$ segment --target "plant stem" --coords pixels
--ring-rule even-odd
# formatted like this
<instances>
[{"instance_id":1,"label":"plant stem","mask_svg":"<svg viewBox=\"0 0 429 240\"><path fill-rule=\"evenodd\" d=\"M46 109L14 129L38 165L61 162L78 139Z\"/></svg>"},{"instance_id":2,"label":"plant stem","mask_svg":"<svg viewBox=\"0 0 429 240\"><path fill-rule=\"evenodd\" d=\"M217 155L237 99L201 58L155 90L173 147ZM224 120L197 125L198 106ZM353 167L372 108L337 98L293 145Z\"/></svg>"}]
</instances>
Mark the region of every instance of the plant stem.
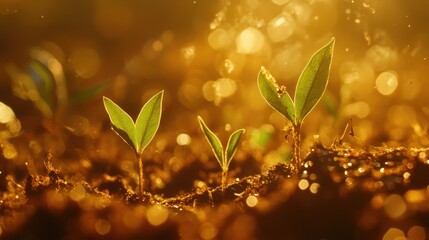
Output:
<instances>
[{"instance_id":1,"label":"plant stem","mask_svg":"<svg viewBox=\"0 0 429 240\"><path fill-rule=\"evenodd\" d=\"M293 151L293 156L291 164L292 166L292 172L294 176L295 175L299 173L301 168L302 163L301 162L300 152L301 144L301 139L300 135L301 127L301 123L299 122L300 123L293 124L293 129L292 133L293 137L293 147L292 145Z\"/></svg>"},{"instance_id":2,"label":"plant stem","mask_svg":"<svg viewBox=\"0 0 429 240\"><path fill-rule=\"evenodd\" d=\"M223 194L224 190L227 186L227 170L222 170L222 175L221 184L222 192Z\"/></svg>"},{"instance_id":3,"label":"plant stem","mask_svg":"<svg viewBox=\"0 0 429 240\"><path fill-rule=\"evenodd\" d=\"M143 157L141 153L138 153L136 154L139 165L139 189L138 193L139 195L143 195L144 189L144 184L143 167Z\"/></svg>"}]
</instances>

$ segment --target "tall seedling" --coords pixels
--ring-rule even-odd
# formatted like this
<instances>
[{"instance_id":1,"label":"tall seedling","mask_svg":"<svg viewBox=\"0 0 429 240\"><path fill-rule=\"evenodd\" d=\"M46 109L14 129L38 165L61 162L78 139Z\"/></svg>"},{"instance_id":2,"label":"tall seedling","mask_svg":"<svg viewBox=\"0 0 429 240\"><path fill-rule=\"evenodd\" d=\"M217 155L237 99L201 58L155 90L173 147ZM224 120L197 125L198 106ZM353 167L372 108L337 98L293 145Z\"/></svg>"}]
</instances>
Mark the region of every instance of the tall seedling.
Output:
<instances>
[{"instance_id":1,"label":"tall seedling","mask_svg":"<svg viewBox=\"0 0 429 240\"><path fill-rule=\"evenodd\" d=\"M335 40L334 37L329 43L320 49L313 55L301 74L297 83L294 98L293 100L284 86L279 86L274 78L264 67L261 68L257 80L260 93L270 106L283 115L292 123L293 129L293 148L292 171L295 174L299 172L302 164L300 157L300 130L304 119L311 111L321 98L327 86Z\"/></svg>"},{"instance_id":2,"label":"tall seedling","mask_svg":"<svg viewBox=\"0 0 429 240\"><path fill-rule=\"evenodd\" d=\"M107 97L103 97L104 105L110 119L112 130L116 132L135 152L139 165L139 194L143 193L144 186L143 169L143 151L152 140L159 126L160 122L162 108L163 90L152 97L142 108L135 123L130 116L115 103Z\"/></svg>"},{"instance_id":3,"label":"tall seedling","mask_svg":"<svg viewBox=\"0 0 429 240\"><path fill-rule=\"evenodd\" d=\"M210 145L217 160L222 170L222 179L221 181L222 193L226 187L227 183L227 174L230 163L234 156L238 146L239 141L241 137L245 130L241 129L234 131L229 138L225 151L219 139L206 125L202 118L198 115L198 120L201 128L207 140Z\"/></svg>"}]
</instances>

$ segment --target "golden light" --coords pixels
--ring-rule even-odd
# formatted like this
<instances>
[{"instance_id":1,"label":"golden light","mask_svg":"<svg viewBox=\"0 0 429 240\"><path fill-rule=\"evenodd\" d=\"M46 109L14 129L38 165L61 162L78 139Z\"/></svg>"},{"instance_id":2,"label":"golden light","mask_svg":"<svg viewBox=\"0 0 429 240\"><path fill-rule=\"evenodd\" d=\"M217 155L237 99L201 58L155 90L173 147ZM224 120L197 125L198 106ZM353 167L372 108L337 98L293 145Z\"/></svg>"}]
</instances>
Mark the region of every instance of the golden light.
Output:
<instances>
[{"instance_id":1,"label":"golden light","mask_svg":"<svg viewBox=\"0 0 429 240\"><path fill-rule=\"evenodd\" d=\"M15 115L13 111L10 107L5 104L1 102L0 103L0 123L1 123L5 124L14 120L15 119Z\"/></svg>"},{"instance_id":2,"label":"golden light","mask_svg":"<svg viewBox=\"0 0 429 240\"><path fill-rule=\"evenodd\" d=\"M72 54L69 61L72 67L77 75L83 78L89 78L95 75L98 71L100 67L101 63L101 59L98 54L97 51L91 48L77 48Z\"/></svg>"},{"instance_id":3,"label":"golden light","mask_svg":"<svg viewBox=\"0 0 429 240\"><path fill-rule=\"evenodd\" d=\"M208 240L213 239L217 236L218 230L212 223L208 222L205 222L200 225L199 230L200 237L205 240Z\"/></svg>"},{"instance_id":4,"label":"golden light","mask_svg":"<svg viewBox=\"0 0 429 240\"><path fill-rule=\"evenodd\" d=\"M247 206L251 207L255 207L258 204L258 200L256 196L252 195L251 195L246 198L246 202Z\"/></svg>"},{"instance_id":5,"label":"golden light","mask_svg":"<svg viewBox=\"0 0 429 240\"><path fill-rule=\"evenodd\" d=\"M383 237L383 240L406 240L406 238L403 231L397 228L389 228L391 229L387 230Z\"/></svg>"},{"instance_id":6,"label":"golden light","mask_svg":"<svg viewBox=\"0 0 429 240\"><path fill-rule=\"evenodd\" d=\"M158 226L162 224L168 219L169 211L164 207L160 205L153 205L147 210L146 217L149 223L154 226Z\"/></svg>"},{"instance_id":7,"label":"golden light","mask_svg":"<svg viewBox=\"0 0 429 240\"><path fill-rule=\"evenodd\" d=\"M86 194L86 190L81 184L77 184L75 188L70 191L69 195L71 199L77 202L85 198Z\"/></svg>"},{"instance_id":8,"label":"golden light","mask_svg":"<svg viewBox=\"0 0 429 240\"><path fill-rule=\"evenodd\" d=\"M268 35L273 42L280 42L284 41L290 37L294 32L296 27L295 19L292 16L292 15L286 12L283 12L282 14L276 17L269 22L267 27L267 31Z\"/></svg>"},{"instance_id":9,"label":"golden light","mask_svg":"<svg viewBox=\"0 0 429 240\"><path fill-rule=\"evenodd\" d=\"M256 28L252 27L249 27L245 29L237 36L236 41L237 52L245 54L250 54L255 53L261 50L264 45L265 41L264 36L260 30Z\"/></svg>"},{"instance_id":10,"label":"golden light","mask_svg":"<svg viewBox=\"0 0 429 240\"><path fill-rule=\"evenodd\" d=\"M304 179L301 179L298 184L298 186L301 190L305 190L309 187L309 183L308 180Z\"/></svg>"},{"instance_id":11,"label":"golden light","mask_svg":"<svg viewBox=\"0 0 429 240\"><path fill-rule=\"evenodd\" d=\"M384 201L384 210L387 216L388 216L393 219L395 219L399 218L404 215L407 210L407 205L402 196L395 194L390 194Z\"/></svg>"},{"instance_id":12,"label":"golden light","mask_svg":"<svg viewBox=\"0 0 429 240\"><path fill-rule=\"evenodd\" d=\"M211 47L216 50L220 50L225 49L230 46L230 45L232 41L231 35L223 28L217 28L210 33L208 37L208 42L210 46Z\"/></svg>"},{"instance_id":13,"label":"golden light","mask_svg":"<svg viewBox=\"0 0 429 240\"><path fill-rule=\"evenodd\" d=\"M178 135L176 139L177 144L182 146L189 145L191 142L191 138L188 134L184 133L182 133Z\"/></svg>"},{"instance_id":14,"label":"golden light","mask_svg":"<svg viewBox=\"0 0 429 240\"><path fill-rule=\"evenodd\" d=\"M395 92L395 91L398 86L398 77L395 71L385 71L378 76L375 83L377 91L381 94L384 95L390 95Z\"/></svg>"},{"instance_id":15,"label":"golden light","mask_svg":"<svg viewBox=\"0 0 429 240\"><path fill-rule=\"evenodd\" d=\"M427 235L426 232L425 228L421 226L415 225L410 228L407 233L407 236L409 240L423 240L427 239L426 236Z\"/></svg>"},{"instance_id":16,"label":"golden light","mask_svg":"<svg viewBox=\"0 0 429 240\"><path fill-rule=\"evenodd\" d=\"M104 219L99 219L95 222L95 226L94 226L97 233L103 236L108 234L110 232L111 228L111 224L108 220Z\"/></svg>"}]
</instances>

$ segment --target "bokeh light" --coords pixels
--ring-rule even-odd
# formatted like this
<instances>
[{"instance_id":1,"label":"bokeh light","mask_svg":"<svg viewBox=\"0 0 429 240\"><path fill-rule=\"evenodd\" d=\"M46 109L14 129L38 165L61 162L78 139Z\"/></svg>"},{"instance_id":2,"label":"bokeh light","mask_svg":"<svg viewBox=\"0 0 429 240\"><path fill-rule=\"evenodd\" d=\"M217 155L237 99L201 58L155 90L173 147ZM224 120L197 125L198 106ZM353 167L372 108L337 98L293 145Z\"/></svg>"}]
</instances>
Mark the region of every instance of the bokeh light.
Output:
<instances>
[{"instance_id":1,"label":"bokeh light","mask_svg":"<svg viewBox=\"0 0 429 240\"><path fill-rule=\"evenodd\" d=\"M147 211L147 220L150 224L154 226L158 226L164 223L168 218L169 213L167 209L160 205L152 205Z\"/></svg>"},{"instance_id":2,"label":"bokeh light","mask_svg":"<svg viewBox=\"0 0 429 240\"><path fill-rule=\"evenodd\" d=\"M255 53L261 50L264 45L265 41L264 36L259 29L252 27L250 27L245 29L239 33L236 39L236 43L237 51L240 53L246 54L250 54Z\"/></svg>"},{"instance_id":3,"label":"bokeh light","mask_svg":"<svg viewBox=\"0 0 429 240\"><path fill-rule=\"evenodd\" d=\"M383 95L390 95L395 91L398 86L398 78L396 73L391 71L387 71L382 73L376 78L376 81L375 83L377 91Z\"/></svg>"}]
</instances>

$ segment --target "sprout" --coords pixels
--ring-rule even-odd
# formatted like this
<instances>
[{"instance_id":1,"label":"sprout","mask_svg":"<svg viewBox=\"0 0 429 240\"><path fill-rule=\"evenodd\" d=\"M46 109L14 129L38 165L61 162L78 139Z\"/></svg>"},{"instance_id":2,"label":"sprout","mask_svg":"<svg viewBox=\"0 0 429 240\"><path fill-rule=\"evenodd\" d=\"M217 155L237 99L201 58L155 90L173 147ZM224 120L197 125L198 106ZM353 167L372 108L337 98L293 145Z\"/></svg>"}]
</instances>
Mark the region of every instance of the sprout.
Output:
<instances>
[{"instance_id":1,"label":"sprout","mask_svg":"<svg viewBox=\"0 0 429 240\"><path fill-rule=\"evenodd\" d=\"M272 108L279 112L292 122L293 130L293 138L294 142L293 149L294 154L292 162L292 169L295 173L299 172L300 168L302 164L300 158L300 131L303 120L312 110L321 98L327 86L331 63L334 43L334 37L329 43L320 49L313 55L301 74L298 81L295 92L294 101L291 97L284 86L278 86L275 80L269 72L263 66L260 70L257 81L260 92L263 97Z\"/></svg>"},{"instance_id":2,"label":"sprout","mask_svg":"<svg viewBox=\"0 0 429 240\"><path fill-rule=\"evenodd\" d=\"M218 162L222 170L222 181L221 179L222 192L226 186L227 176L227 172L231 161L236 152L241 135L246 131L244 129L240 129L233 132L229 138L226 149L226 151L224 151L223 147L219 139L206 125L202 118L198 115L198 120L201 128L206 138L209 143Z\"/></svg>"},{"instance_id":3,"label":"sprout","mask_svg":"<svg viewBox=\"0 0 429 240\"><path fill-rule=\"evenodd\" d=\"M112 129L134 150L139 163L139 193L142 194L144 187L142 154L147 145L151 142L159 126L161 117L163 94L163 90L152 97L142 108L135 123L129 115L110 99L106 97L103 97L104 105L111 122Z\"/></svg>"}]
</instances>

